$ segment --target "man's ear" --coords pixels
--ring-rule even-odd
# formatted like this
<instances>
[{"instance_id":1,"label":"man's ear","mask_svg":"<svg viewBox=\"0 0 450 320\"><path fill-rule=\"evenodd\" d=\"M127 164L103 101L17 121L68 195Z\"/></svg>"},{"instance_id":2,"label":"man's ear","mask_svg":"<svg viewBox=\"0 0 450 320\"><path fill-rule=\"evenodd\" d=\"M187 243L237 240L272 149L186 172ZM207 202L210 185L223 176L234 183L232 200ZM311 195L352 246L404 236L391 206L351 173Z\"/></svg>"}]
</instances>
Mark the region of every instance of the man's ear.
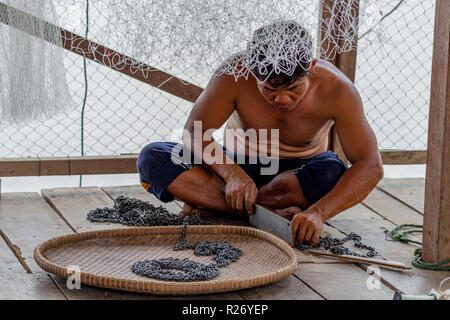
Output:
<instances>
[{"instance_id":1,"label":"man's ear","mask_svg":"<svg viewBox=\"0 0 450 320\"><path fill-rule=\"evenodd\" d=\"M311 74L315 72L315 68L317 61L317 59L314 59L311 63L310 74Z\"/></svg>"}]
</instances>

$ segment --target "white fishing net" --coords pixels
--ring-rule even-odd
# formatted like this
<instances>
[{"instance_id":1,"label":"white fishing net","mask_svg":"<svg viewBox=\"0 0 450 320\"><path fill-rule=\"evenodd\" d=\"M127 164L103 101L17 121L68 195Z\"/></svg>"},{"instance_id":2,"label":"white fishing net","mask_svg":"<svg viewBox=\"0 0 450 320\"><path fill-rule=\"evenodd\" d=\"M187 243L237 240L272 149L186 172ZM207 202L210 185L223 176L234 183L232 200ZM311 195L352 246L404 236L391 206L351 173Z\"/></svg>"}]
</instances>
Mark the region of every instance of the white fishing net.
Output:
<instances>
[{"instance_id":1,"label":"white fishing net","mask_svg":"<svg viewBox=\"0 0 450 320\"><path fill-rule=\"evenodd\" d=\"M37 24L11 9L11 7L18 9L50 22L57 23L57 17L51 0L3 0L0 4L0 22L0 126L8 124L18 124L23 122L52 117L61 112L70 109L72 102L67 86L65 68L63 62L63 49L58 46L61 42L60 31L56 29L50 29L42 24ZM42 40L29 33L42 37L46 37L47 41Z\"/></svg>"},{"instance_id":2,"label":"white fishing net","mask_svg":"<svg viewBox=\"0 0 450 320\"><path fill-rule=\"evenodd\" d=\"M139 61L151 61L151 65L157 65L177 76L181 70L183 74L206 74L210 76L217 70L216 76L225 73L236 77L247 77L254 69L267 78L271 72L292 74L296 66L300 65L308 71L312 58L332 60L337 54L355 49L359 34L363 34L369 30L374 31L358 45L383 38L384 31L377 27L381 18L379 6L388 0L276 0L254 1L228 0L174 0L170 1L152 0L127 0L122 6L111 0L90 0L104 7L108 15L107 20L111 27L109 34L101 36L106 44L118 43L125 48ZM322 19L318 18L319 7L322 7ZM317 43L317 36L321 32L320 43Z\"/></svg>"},{"instance_id":3,"label":"white fishing net","mask_svg":"<svg viewBox=\"0 0 450 320\"><path fill-rule=\"evenodd\" d=\"M263 81L273 73L292 75L299 68L308 71L313 58L333 59L337 54L383 38L385 32L377 26L382 18L378 4L386 4L389 0L275 0L253 1L231 0L128 0L119 2L112 0L57 0L59 7L65 10L56 11L51 0L0 0L0 44L0 124L6 122L14 123L53 116L59 112L71 108L72 103L67 87L61 49L52 44L64 44L73 51L118 70L130 67L131 73L139 73L145 78L151 77L157 67L173 76L201 85L214 74L229 74L237 78L246 77L251 73ZM14 7L74 33L63 33L62 39L60 30L13 12L1 4ZM95 7L102 15L87 23L88 6ZM77 35L84 37L87 24L89 28L88 41L81 40ZM317 16L320 7L322 11L321 19ZM99 44L114 51L103 50Z\"/></svg>"}]
</instances>

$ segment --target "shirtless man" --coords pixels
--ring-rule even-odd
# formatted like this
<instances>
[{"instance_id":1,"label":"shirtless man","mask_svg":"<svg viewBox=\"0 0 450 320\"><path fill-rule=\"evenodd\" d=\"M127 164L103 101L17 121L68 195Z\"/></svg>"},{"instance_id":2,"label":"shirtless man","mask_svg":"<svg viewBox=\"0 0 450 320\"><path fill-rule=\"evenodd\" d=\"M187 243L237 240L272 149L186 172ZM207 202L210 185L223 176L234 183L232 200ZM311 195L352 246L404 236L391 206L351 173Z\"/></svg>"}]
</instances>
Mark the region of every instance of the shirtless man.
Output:
<instances>
[{"instance_id":1,"label":"shirtless man","mask_svg":"<svg viewBox=\"0 0 450 320\"><path fill-rule=\"evenodd\" d=\"M146 190L154 194L163 202L173 201L174 197L186 202L181 214L185 215L215 211L235 215L251 214L255 202L271 208L279 214L291 220L294 239L301 243L317 243L324 222L344 210L361 202L383 177L383 169L376 138L365 117L361 99L356 88L346 76L330 63L320 60L314 60L307 65L298 66L292 76L274 73L262 83L257 71L251 73L247 79L241 77L235 80L233 76L225 74L214 76L196 102L184 127L193 138L194 121L201 121L203 132L212 128L220 128L228 119L227 128L254 129L279 129L279 171L272 175L260 175L261 164L227 163L226 158L236 160L236 153L230 152L238 144L243 144L247 158L258 154L258 150L242 136L233 141L225 141L226 152L221 162L209 164L175 163L171 160L171 153L176 143L158 142L147 145L140 154L137 163L141 183ZM345 155L351 164L350 168L331 151L327 151L329 129L334 125ZM202 151L211 143L218 144L213 139L200 142ZM303 33L307 32L294 22L291 27ZM206 162L203 154L194 154ZM195 150L190 143L187 150ZM272 149L267 139L268 149Z\"/></svg>"}]
</instances>

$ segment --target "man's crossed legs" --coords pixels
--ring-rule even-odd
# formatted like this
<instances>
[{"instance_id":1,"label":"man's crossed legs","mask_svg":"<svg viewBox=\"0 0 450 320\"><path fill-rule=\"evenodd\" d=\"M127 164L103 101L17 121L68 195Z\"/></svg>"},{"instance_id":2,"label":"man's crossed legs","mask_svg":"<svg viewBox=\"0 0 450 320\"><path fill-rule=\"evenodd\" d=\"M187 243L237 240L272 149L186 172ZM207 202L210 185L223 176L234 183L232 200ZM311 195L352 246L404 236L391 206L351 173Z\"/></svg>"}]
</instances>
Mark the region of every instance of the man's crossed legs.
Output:
<instances>
[{"instance_id":1,"label":"man's crossed legs","mask_svg":"<svg viewBox=\"0 0 450 320\"><path fill-rule=\"evenodd\" d=\"M187 215L197 213L201 215L213 215L214 211L237 216L247 216L244 212L232 209L228 204L222 191L226 183L206 166L192 164L192 158L189 162L183 161L181 145L169 142L157 142L150 144L143 148L137 160L137 164L141 185L163 202L170 202L176 198L184 201L185 205L180 214ZM319 155L309 158L290 158L274 159L279 162L279 169L277 173L270 175L261 175L261 168L270 166L266 162L262 163L256 159L254 164L249 157L227 152L228 156L236 161L255 183L258 189L257 203L271 208L279 214L290 219L298 212L306 209L321 198L333 188L348 166L331 151L327 151ZM245 159L244 164L239 160Z\"/></svg>"}]
</instances>

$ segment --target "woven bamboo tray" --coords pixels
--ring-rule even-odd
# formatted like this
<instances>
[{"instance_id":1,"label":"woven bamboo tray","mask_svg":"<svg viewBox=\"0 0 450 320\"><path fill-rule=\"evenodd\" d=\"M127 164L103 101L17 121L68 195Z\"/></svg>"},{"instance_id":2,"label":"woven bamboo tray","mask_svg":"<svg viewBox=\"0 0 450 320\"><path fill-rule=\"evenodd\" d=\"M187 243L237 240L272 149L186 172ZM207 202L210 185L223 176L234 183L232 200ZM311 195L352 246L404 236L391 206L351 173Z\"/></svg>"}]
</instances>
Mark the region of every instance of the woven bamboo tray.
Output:
<instances>
[{"instance_id":1,"label":"woven bamboo tray","mask_svg":"<svg viewBox=\"0 0 450 320\"><path fill-rule=\"evenodd\" d=\"M44 270L65 278L73 274L66 269L69 265L77 265L81 272L80 277L83 284L106 288L163 295L180 295L213 293L230 291L259 286L278 281L293 273L298 265L295 252L287 243L275 236L257 229L238 226L188 226L187 242L212 240L227 241L234 246L242 249L243 253L238 261L220 269L220 276L209 281L191 282L180 282L162 281L140 276L131 271L131 265L138 260L163 258L167 257L186 258L210 264L212 256L198 257L193 254L193 250L173 251L172 246L181 240L182 226L165 226L163 227L145 227L102 230L66 235L47 240L36 247L34 251L34 257L38 265Z\"/></svg>"}]
</instances>

